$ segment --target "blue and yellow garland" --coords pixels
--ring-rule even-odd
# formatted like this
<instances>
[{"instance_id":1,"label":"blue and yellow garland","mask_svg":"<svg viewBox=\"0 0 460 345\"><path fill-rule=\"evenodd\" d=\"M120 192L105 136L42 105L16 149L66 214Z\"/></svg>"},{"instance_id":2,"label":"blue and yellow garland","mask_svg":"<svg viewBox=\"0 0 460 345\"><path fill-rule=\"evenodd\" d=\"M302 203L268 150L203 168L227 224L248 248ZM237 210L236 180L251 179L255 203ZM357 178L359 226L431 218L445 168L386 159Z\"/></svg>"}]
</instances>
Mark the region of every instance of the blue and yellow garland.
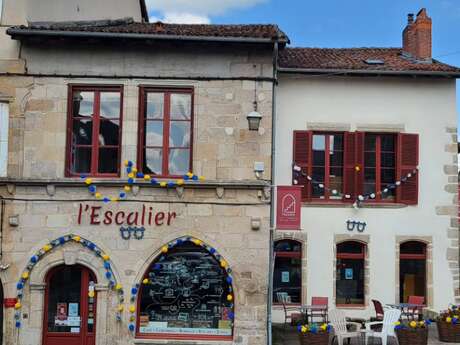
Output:
<instances>
[{"instance_id":1,"label":"blue and yellow garland","mask_svg":"<svg viewBox=\"0 0 460 345\"><path fill-rule=\"evenodd\" d=\"M232 311L229 314L229 318L233 323L234 317L234 293L232 285L233 282L232 271L225 259L218 253L216 249L205 244L202 240L189 236L185 236L170 242L162 247L160 256L158 257L156 261L161 261L162 257L168 253L168 251L176 246L184 244L184 242L191 242L197 246L204 248L208 252L218 261L222 269L224 269L226 273L226 282L227 282L229 291L226 298ZM129 308L130 315L128 328L130 332L134 332L136 328L135 322L136 320L136 300L140 287L139 283L132 287L130 301L131 304ZM152 283L151 279L147 278L143 278L142 283L144 285L148 285ZM155 263L152 269L157 270L161 269L161 263Z\"/></svg>"},{"instance_id":2,"label":"blue and yellow garland","mask_svg":"<svg viewBox=\"0 0 460 345\"><path fill-rule=\"evenodd\" d=\"M66 243L73 242L80 244L91 251L98 257L102 259L105 271L105 276L108 281L110 289L116 291L118 299L118 304L116 316L117 321L121 321L121 314L123 310L124 296L124 292L121 284L117 283L116 279L112 270L110 257L100 248L94 243L78 235L71 234L62 236L46 244L39 250L35 254L31 256L28 263L16 285L17 293L15 307L15 328L21 328L21 315L22 301L24 294L24 287L30 277L30 273L38 262L42 259L50 252L56 248L65 245ZM94 297L94 291L88 292L89 297Z\"/></svg>"},{"instance_id":3,"label":"blue and yellow garland","mask_svg":"<svg viewBox=\"0 0 460 345\"><path fill-rule=\"evenodd\" d=\"M126 172L128 176L127 182L121 192L115 197L108 197L97 191L97 187L93 182L92 178L82 175L80 176L88 187L88 191L98 200L105 202L103 203L116 202L122 200L126 200L128 192L132 191L132 185L136 184L136 179L141 179L146 182L148 182L152 185L159 185L160 187L171 188L183 185L190 181L203 181L205 180L204 176L199 176L189 172L178 179L165 181L156 179L150 175L139 172L132 161L125 160L124 164L126 168Z\"/></svg>"}]
</instances>

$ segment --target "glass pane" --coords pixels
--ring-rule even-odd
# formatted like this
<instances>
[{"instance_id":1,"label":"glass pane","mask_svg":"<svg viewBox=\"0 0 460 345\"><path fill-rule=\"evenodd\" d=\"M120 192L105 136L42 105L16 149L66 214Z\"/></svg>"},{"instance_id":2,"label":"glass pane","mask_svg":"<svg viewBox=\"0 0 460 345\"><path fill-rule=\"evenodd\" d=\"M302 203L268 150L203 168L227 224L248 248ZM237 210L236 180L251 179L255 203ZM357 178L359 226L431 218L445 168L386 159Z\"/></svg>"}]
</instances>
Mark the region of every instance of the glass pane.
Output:
<instances>
[{"instance_id":1,"label":"glass pane","mask_svg":"<svg viewBox=\"0 0 460 345\"><path fill-rule=\"evenodd\" d=\"M49 282L48 291L49 295L47 315L48 315L48 332L71 332L71 328L80 329L81 322L80 319L81 277L81 268L77 266L65 266L53 274ZM69 326L69 317L71 317L72 322Z\"/></svg>"},{"instance_id":2,"label":"glass pane","mask_svg":"<svg viewBox=\"0 0 460 345\"><path fill-rule=\"evenodd\" d=\"M75 147L73 148L72 157L71 172L74 173L89 173L91 169L91 148L87 147Z\"/></svg>"},{"instance_id":3,"label":"glass pane","mask_svg":"<svg viewBox=\"0 0 460 345\"><path fill-rule=\"evenodd\" d=\"M101 118L111 118L111 119L120 117L120 106L121 108L120 101L121 97L120 92L100 92L100 114Z\"/></svg>"},{"instance_id":4,"label":"glass pane","mask_svg":"<svg viewBox=\"0 0 460 345\"><path fill-rule=\"evenodd\" d=\"M171 94L171 109L170 118L174 120L191 120L191 94Z\"/></svg>"},{"instance_id":5,"label":"glass pane","mask_svg":"<svg viewBox=\"0 0 460 345\"><path fill-rule=\"evenodd\" d=\"M375 167L376 163L376 156L375 152L365 152L365 166L368 167Z\"/></svg>"},{"instance_id":6,"label":"glass pane","mask_svg":"<svg viewBox=\"0 0 460 345\"><path fill-rule=\"evenodd\" d=\"M355 241L348 241L337 244L337 253L349 253L358 254L363 253L364 246L360 243Z\"/></svg>"},{"instance_id":7,"label":"glass pane","mask_svg":"<svg viewBox=\"0 0 460 345\"><path fill-rule=\"evenodd\" d=\"M163 145L163 121L146 121L145 138L145 145L148 146L153 146L162 147Z\"/></svg>"},{"instance_id":8,"label":"glass pane","mask_svg":"<svg viewBox=\"0 0 460 345\"><path fill-rule=\"evenodd\" d=\"M365 151L375 151L376 149L376 135L374 134L365 134Z\"/></svg>"},{"instance_id":9,"label":"glass pane","mask_svg":"<svg viewBox=\"0 0 460 345\"><path fill-rule=\"evenodd\" d=\"M400 253L403 254L425 254L426 250L426 244L421 242L415 241L411 241L403 243L400 246Z\"/></svg>"},{"instance_id":10,"label":"glass pane","mask_svg":"<svg viewBox=\"0 0 460 345\"><path fill-rule=\"evenodd\" d=\"M374 192L376 192L375 187L375 183L364 183L364 194L376 193Z\"/></svg>"},{"instance_id":11,"label":"glass pane","mask_svg":"<svg viewBox=\"0 0 460 345\"><path fill-rule=\"evenodd\" d=\"M169 175L182 175L187 173L190 169L190 149L169 149Z\"/></svg>"},{"instance_id":12,"label":"glass pane","mask_svg":"<svg viewBox=\"0 0 460 345\"><path fill-rule=\"evenodd\" d=\"M162 93L147 93L146 108L146 118L151 119L163 119L164 109L164 94Z\"/></svg>"},{"instance_id":13,"label":"glass pane","mask_svg":"<svg viewBox=\"0 0 460 345\"><path fill-rule=\"evenodd\" d=\"M160 333L193 334L232 335L233 321L233 301L228 301L227 297L231 292L226 273L214 256L201 247L195 245L188 241L183 240L183 242L169 249L167 254L161 255L152 265L146 276L150 283L142 286L139 296L140 300L139 333Z\"/></svg>"},{"instance_id":14,"label":"glass pane","mask_svg":"<svg viewBox=\"0 0 460 345\"><path fill-rule=\"evenodd\" d=\"M337 295L336 304L364 304L364 259L337 259L336 278L336 293Z\"/></svg>"},{"instance_id":15,"label":"glass pane","mask_svg":"<svg viewBox=\"0 0 460 345\"><path fill-rule=\"evenodd\" d=\"M383 199L392 200L394 199L396 194L396 190L394 189L390 189L385 193L382 192L382 196L380 197ZM381 184L380 189L382 191L387 187L387 184Z\"/></svg>"},{"instance_id":16,"label":"glass pane","mask_svg":"<svg viewBox=\"0 0 460 345\"><path fill-rule=\"evenodd\" d=\"M332 133L329 137L330 143L330 149L331 151L338 150L338 151L343 150L343 135L340 134L336 134L332 135Z\"/></svg>"},{"instance_id":17,"label":"glass pane","mask_svg":"<svg viewBox=\"0 0 460 345\"><path fill-rule=\"evenodd\" d=\"M150 148L145 150L144 166L143 169L144 173L153 174L162 174L162 168L163 150L161 149L150 149Z\"/></svg>"},{"instance_id":18,"label":"glass pane","mask_svg":"<svg viewBox=\"0 0 460 345\"><path fill-rule=\"evenodd\" d=\"M273 296L275 303L280 301L282 295L287 296L290 303L301 303L301 261L299 258L277 257L275 259L273 282Z\"/></svg>"},{"instance_id":19,"label":"glass pane","mask_svg":"<svg viewBox=\"0 0 460 345\"><path fill-rule=\"evenodd\" d=\"M381 144L381 151L385 151L394 152L395 150L395 136L391 134L387 135L382 135L380 136Z\"/></svg>"},{"instance_id":20,"label":"glass pane","mask_svg":"<svg viewBox=\"0 0 460 345\"><path fill-rule=\"evenodd\" d=\"M73 120L73 133L72 142L73 144L82 145L91 145L92 143L92 131L93 121L89 119L81 119L79 120Z\"/></svg>"},{"instance_id":21,"label":"glass pane","mask_svg":"<svg viewBox=\"0 0 460 345\"><path fill-rule=\"evenodd\" d=\"M336 189L338 193L334 195L335 194L330 193L330 198L333 199L341 199L341 197L337 194L342 192L343 180L343 169L341 168L330 168L329 184L329 188L332 190Z\"/></svg>"},{"instance_id":22,"label":"glass pane","mask_svg":"<svg viewBox=\"0 0 460 345\"><path fill-rule=\"evenodd\" d=\"M395 170L393 169L382 169L381 172L381 182L384 184L388 184L395 183L396 178L395 177Z\"/></svg>"},{"instance_id":23,"label":"glass pane","mask_svg":"<svg viewBox=\"0 0 460 345\"><path fill-rule=\"evenodd\" d=\"M169 140L169 147L189 147L190 143L190 121L171 121L170 133Z\"/></svg>"},{"instance_id":24,"label":"glass pane","mask_svg":"<svg viewBox=\"0 0 460 345\"><path fill-rule=\"evenodd\" d=\"M315 134L314 136L313 134L313 150L324 151L325 149L325 135L319 135Z\"/></svg>"},{"instance_id":25,"label":"glass pane","mask_svg":"<svg viewBox=\"0 0 460 345\"><path fill-rule=\"evenodd\" d=\"M384 167L395 167L395 157L394 153L381 153L381 166Z\"/></svg>"},{"instance_id":26,"label":"glass pane","mask_svg":"<svg viewBox=\"0 0 460 345\"><path fill-rule=\"evenodd\" d=\"M371 182L375 183L376 177L376 172L375 168L365 168L364 175L365 182L371 183L369 182Z\"/></svg>"},{"instance_id":27,"label":"glass pane","mask_svg":"<svg viewBox=\"0 0 460 345\"><path fill-rule=\"evenodd\" d=\"M317 182L324 183L325 172L325 168L323 167L313 167L313 171L312 175L313 179ZM324 188L320 188L318 183L312 183L312 196L315 197L324 197Z\"/></svg>"},{"instance_id":28,"label":"glass pane","mask_svg":"<svg viewBox=\"0 0 460 345\"><path fill-rule=\"evenodd\" d=\"M407 303L410 296L426 296L426 261L422 259L423 260L411 259L400 259L400 303Z\"/></svg>"},{"instance_id":29,"label":"glass pane","mask_svg":"<svg viewBox=\"0 0 460 345\"><path fill-rule=\"evenodd\" d=\"M89 117L93 115L94 109L94 92L89 92L75 91L73 94L73 117Z\"/></svg>"},{"instance_id":30,"label":"glass pane","mask_svg":"<svg viewBox=\"0 0 460 345\"><path fill-rule=\"evenodd\" d=\"M105 120L100 122L99 139L99 145L102 146L109 146L107 145L118 146L119 144L119 121L115 120L109 121L111 120Z\"/></svg>"},{"instance_id":31,"label":"glass pane","mask_svg":"<svg viewBox=\"0 0 460 345\"><path fill-rule=\"evenodd\" d=\"M343 152L341 151L334 151L330 152L330 166L334 166L338 167L343 166Z\"/></svg>"},{"instance_id":32,"label":"glass pane","mask_svg":"<svg viewBox=\"0 0 460 345\"><path fill-rule=\"evenodd\" d=\"M275 242L274 252L300 252L301 250L301 244L298 242L290 240L283 240Z\"/></svg>"},{"instance_id":33,"label":"glass pane","mask_svg":"<svg viewBox=\"0 0 460 345\"><path fill-rule=\"evenodd\" d=\"M99 151L99 161L98 172L101 173L110 173L114 174L118 172L118 148L100 148Z\"/></svg>"}]
</instances>

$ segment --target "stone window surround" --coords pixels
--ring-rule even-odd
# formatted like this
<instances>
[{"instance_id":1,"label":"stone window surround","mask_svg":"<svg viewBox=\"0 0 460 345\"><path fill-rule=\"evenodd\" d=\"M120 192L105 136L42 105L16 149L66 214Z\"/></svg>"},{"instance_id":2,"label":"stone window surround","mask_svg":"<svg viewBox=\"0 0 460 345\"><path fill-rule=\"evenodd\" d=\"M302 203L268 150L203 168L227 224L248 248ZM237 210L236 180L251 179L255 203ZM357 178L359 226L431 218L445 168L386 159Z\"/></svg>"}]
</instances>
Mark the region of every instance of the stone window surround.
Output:
<instances>
[{"instance_id":1,"label":"stone window surround","mask_svg":"<svg viewBox=\"0 0 460 345\"><path fill-rule=\"evenodd\" d=\"M395 302L396 304L400 303L400 245L406 242L411 241L416 241L424 243L426 246L426 298L425 304L429 307L433 305L433 273L432 250L432 244L433 240L431 236L396 236L395 247Z\"/></svg>"},{"instance_id":2,"label":"stone window surround","mask_svg":"<svg viewBox=\"0 0 460 345\"><path fill-rule=\"evenodd\" d=\"M358 123L354 124L348 123L324 122L306 122L306 130L327 131L339 131L348 132L353 131L376 132L405 132L405 124L370 124Z\"/></svg>"}]
</instances>

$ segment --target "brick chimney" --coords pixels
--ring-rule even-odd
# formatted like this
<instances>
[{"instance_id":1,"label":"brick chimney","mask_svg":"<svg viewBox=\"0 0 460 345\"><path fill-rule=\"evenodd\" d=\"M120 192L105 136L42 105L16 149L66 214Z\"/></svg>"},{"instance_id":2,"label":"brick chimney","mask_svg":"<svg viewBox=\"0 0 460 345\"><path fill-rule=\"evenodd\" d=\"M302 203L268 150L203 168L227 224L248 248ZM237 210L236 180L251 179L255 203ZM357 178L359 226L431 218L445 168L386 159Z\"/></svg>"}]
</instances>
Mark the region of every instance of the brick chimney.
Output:
<instances>
[{"instance_id":1,"label":"brick chimney","mask_svg":"<svg viewBox=\"0 0 460 345\"><path fill-rule=\"evenodd\" d=\"M414 20L414 14L408 14L408 22L403 32L403 52L411 57L421 61L431 61L432 55L432 20L428 16L425 8L422 8L417 14L415 21Z\"/></svg>"}]
</instances>

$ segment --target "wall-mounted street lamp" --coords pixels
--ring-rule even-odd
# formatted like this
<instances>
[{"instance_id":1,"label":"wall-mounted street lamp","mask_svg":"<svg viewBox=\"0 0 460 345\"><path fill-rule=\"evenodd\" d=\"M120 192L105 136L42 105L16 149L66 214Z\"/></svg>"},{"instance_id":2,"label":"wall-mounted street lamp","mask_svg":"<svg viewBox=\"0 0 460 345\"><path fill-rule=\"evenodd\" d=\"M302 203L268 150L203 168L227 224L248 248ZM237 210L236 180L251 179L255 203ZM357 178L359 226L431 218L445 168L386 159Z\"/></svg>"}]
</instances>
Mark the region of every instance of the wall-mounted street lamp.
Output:
<instances>
[{"instance_id":1,"label":"wall-mounted street lamp","mask_svg":"<svg viewBox=\"0 0 460 345\"><path fill-rule=\"evenodd\" d=\"M257 110L257 103L258 102L254 101L254 110L250 112L247 116L249 130L254 131L258 131L262 117L262 116Z\"/></svg>"}]
</instances>

